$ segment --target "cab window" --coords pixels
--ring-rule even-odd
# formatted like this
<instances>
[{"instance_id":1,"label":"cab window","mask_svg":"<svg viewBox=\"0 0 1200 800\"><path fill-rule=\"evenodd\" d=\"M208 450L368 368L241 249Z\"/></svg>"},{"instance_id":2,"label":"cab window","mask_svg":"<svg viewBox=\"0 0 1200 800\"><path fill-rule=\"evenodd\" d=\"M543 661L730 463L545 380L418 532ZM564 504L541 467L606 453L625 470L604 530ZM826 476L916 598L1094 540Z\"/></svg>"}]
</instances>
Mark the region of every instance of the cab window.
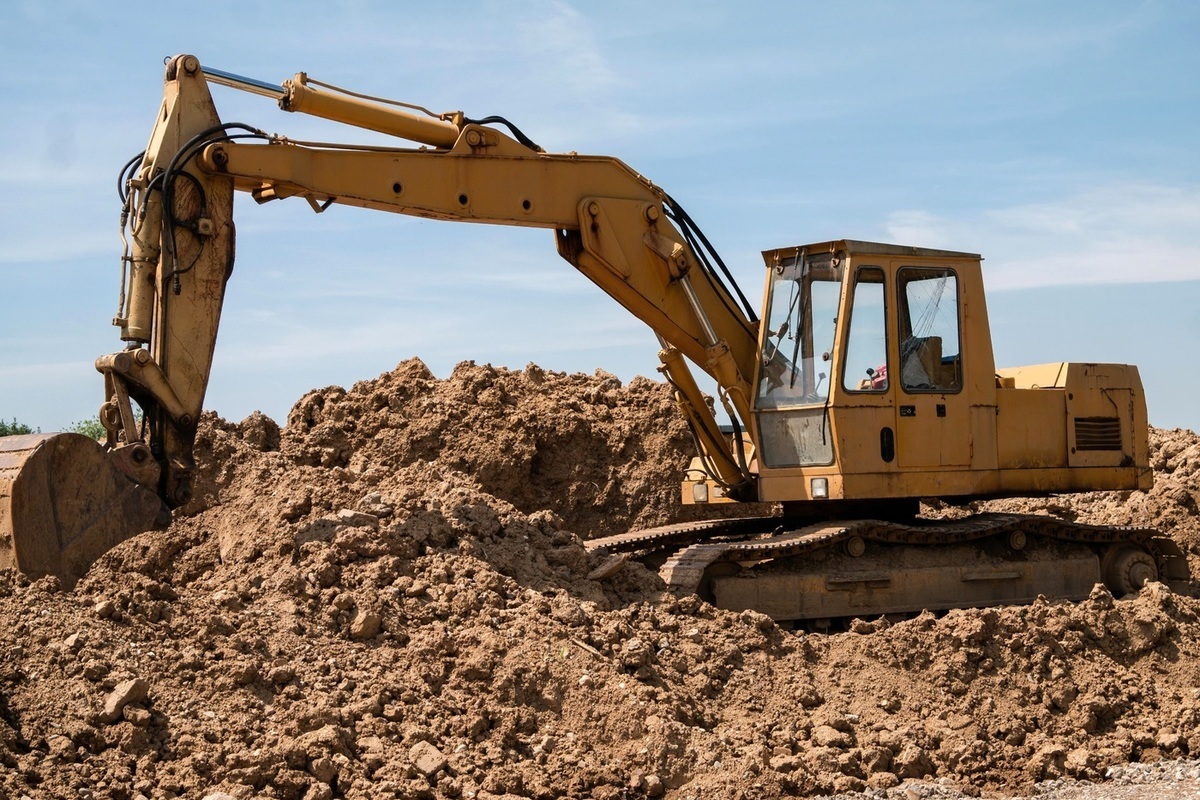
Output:
<instances>
[{"instance_id":1,"label":"cab window","mask_svg":"<svg viewBox=\"0 0 1200 800\"><path fill-rule=\"evenodd\" d=\"M962 386L962 376L957 279L953 270L937 268L903 267L897 274L899 322L900 383L904 391L911 393L930 392L958 392Z\"/></svg>"},{"instance_id":2,"label":"cab window","mask_svg":"<svg viewBox=\"0 0 1200 800\"><path fill-rule=\"evenodd\" d=\"M874 392L886 392L889 385L887 366L886 313L883 270L877 267L864 267L857 271L852 292L844 367L842 371L844 388L851 391Z\"/></svg>"}]
</instances>

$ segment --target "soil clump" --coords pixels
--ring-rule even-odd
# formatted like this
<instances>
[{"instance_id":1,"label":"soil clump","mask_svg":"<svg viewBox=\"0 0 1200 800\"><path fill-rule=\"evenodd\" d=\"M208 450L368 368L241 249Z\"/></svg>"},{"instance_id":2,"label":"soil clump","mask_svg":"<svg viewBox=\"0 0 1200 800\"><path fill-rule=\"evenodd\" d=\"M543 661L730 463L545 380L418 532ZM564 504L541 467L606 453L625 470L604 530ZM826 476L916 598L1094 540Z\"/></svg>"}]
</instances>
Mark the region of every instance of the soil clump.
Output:
<instances>
[{"instance_id":1,"label":"soil clump","mask_svg":"<svg viewBox=\"0 0 1200 800\"><path fill-rule=\"evenodd\" d=\"M74 589L0 573L0 795L11 797L474 798L778 797L884 790L912 781L941 781L968 795L1010 795L1051 779L1100 780L1112 766L1200 755L1200 600L1157 583L1124 600L1098 587L1086 601L920 615L902 622L859 620L841 634L793 633L754 612L733 613L665 592L657 575L632 561L610 577L594 577L605 556L585 551L583 538L685 519L677 488L693 448L666 386L652 381L462 364L444 381L413 359L374 380L311 392L296 403L284 428L258 413L236 424L206 414L196 446L201 475L195 500L167 531L142 534L108 553ZM1086 522L1154 524L1177 538L1200 575L1200 436L1181 430L1152 432L1155 490L987 504L988 510L1041 510Z\"/></svg>"}]
</instances>

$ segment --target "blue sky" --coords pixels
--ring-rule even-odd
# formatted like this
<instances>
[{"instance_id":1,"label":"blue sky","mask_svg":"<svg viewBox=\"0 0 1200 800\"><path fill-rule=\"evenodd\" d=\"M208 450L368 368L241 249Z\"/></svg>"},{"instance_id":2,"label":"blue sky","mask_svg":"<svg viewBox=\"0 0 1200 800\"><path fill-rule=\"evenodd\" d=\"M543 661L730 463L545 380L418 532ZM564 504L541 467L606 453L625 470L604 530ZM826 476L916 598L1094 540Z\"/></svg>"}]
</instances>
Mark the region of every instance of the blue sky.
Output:
<instances>
[{"instance_id":1,"label":"blue sky","mask_svg":"<svg viewBox=\"0 0 1200 800\"><path fill-rule=\"evenodd\" d=\"M111 321L118 292L117 169L145 145L161 95L162 58L187 51L214 67L278 83L299 71L352 89L476 116L504 114L548 150L616 155L671 193L702 226L752 300L761 296L763 249L842 237L983 252L997 362L1004 366L1070 359L1138 363L1155 425L1200 428L1200 167L1200 4L1189 2L779 2L579 3L539 0L445 4L338 2L155 4L9 1L0 12L0 185L5 199L0 231L0 415L50 430L93 415L103 396L93 358L121 347ZM442 377L466 358L519 368L532 361L550 369L655 375L654 335L557 258L549 232L432 222L335 206L318 218L298 200L259 207L243 196L237 201L238 261L228 294L207 406L236 421L257 408L279 420L308 388L369 379L416 355ZM378 143L381 137L278 111L271 101L218 87L213 92L223 118L300 138Z\"/></svg>"}]
</instances>

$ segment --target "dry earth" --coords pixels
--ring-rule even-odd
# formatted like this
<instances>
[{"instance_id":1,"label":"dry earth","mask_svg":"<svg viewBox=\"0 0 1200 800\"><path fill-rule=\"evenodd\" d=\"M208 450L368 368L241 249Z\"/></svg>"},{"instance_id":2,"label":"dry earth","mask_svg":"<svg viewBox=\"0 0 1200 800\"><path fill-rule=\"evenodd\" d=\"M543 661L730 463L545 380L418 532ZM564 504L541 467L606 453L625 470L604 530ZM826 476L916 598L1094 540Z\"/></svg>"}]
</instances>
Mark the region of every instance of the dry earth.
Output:
<instances>
[{"instance_id":1,"label":"dry earth","mask_svg":"<svg viewBox=\"0 0 1200 800\"><path fill-rule=\"evenodd\" d=\"M1086 602L926 614L904 622L866 621L833 636L783 631L761 614L721 612L696 599L665 595L656 575L633 563L607 580L588 578L604 557L586 552L580 538L682 519L676 483L691 446L663 385L650 382L464 364L441 381L414 359L371 382L311 392L297 403L283 429L259 414L235 425L210 415L203 422L197 449L202 475L197 499L168 531L137 536L103 558L74 589L0 573L0 797L519 798L748 798L857 792L866 797L1007 796L1036 790L1073 791L1071 780L1120 782L1120 767L1200 755L1200 600L1158 584L1120 601L1098 588ZM1111 493L1003 504L1097 522L1156 524L1179 539L1200 575L1200 440L1193 432L1154 431L1155 490L1147 494Z\"/></svg>"}]
</instances>

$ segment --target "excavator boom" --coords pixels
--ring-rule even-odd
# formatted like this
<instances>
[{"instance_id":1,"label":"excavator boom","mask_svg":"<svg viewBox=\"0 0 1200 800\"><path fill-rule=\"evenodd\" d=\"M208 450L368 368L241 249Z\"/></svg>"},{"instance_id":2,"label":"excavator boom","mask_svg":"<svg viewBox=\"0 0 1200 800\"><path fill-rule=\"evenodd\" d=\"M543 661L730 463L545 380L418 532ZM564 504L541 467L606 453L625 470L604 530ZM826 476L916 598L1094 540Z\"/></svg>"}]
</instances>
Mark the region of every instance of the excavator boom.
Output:
<instances>
[{"instance_id":1,"label":"excavator boom","mask_svg":"<svg viewBox=\"0 0 1200 800\"><path fill-rule=\"evenodd\" d=\"M102 446L65 433L35 440L9 439L2 446L0 548L9 554L5 563L32 575L54 574L69 585L93 559L122 539L162 522L163 513L190 501L195 467L192 448L210 372L225 291L234 261L233 195L239 190L260 202L301 196L319 213L334 203L431 218L551 229L558 254L658 333L664 372L677 388L677 399L719 481L752 492L746 461L733 453L680 353L715 377L730 412L748 420L751 376L757 347L757 323L747 303L721 280L705 252L702 235L663 191L613 157L548 154L500 117L472 121L459 112L442 114L341 90L299 75L279 86L203 67L195 56L181 55L168 61L162 104L146 150L130 161L123 176L123 301L115 320L126 348L96 359L106 387L100 418L108 434ZM215 83L272 97L284 108L404 139L395 147L299 143L238 123L221 122L208 87ZM511 137L490 125L509 125Z\"/></svg>"}]
</instances>

